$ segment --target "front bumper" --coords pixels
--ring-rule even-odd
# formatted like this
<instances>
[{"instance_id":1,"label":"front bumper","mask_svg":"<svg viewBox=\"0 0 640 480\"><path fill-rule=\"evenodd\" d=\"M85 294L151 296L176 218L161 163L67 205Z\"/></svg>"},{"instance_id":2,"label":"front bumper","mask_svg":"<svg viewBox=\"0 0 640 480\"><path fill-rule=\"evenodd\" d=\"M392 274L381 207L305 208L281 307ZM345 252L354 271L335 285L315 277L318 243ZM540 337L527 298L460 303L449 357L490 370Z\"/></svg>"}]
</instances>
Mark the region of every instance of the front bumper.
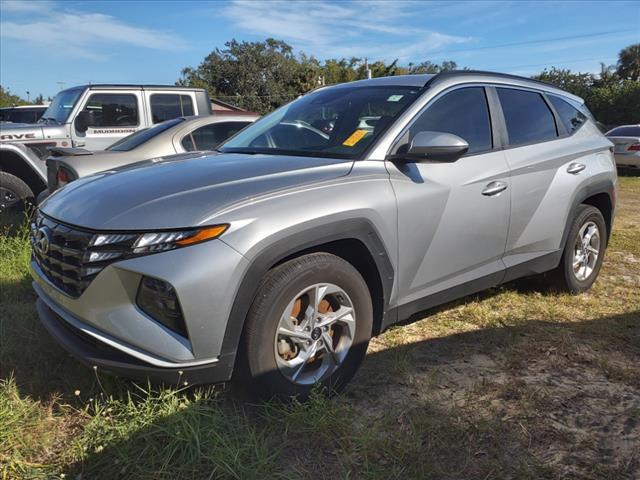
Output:
<instances>
[{"instance_id":1,"label":"front bumper","mask_svg":"<svg viewBox=\"0 0 640 480\"><path fill-rule=\"evenodd\" d=\"M101 271L78 298L69 297L53 285L35 262L30 263L34 289L38 295L38 312L43 325L71 353L87 364L109 372L133 378L144 378L170 384L214 383L228 380L232 372L234 356L223 352L223 344L230 312L239 282L247 263L243 257L218 239L181 249L116 262ZM158 278L173 284L181 304L189 337L184 337L170 330L140 310L135 302L138 286L143 275Z\"/></svg>"},{"instance_id":2,"label":"front bumper","mask_svg":"<svg viewBox=\"0 0 640 480\"><path fill-rule=\"evenodd\" d=\"M190 385L219 383L229 379L233 368L233 363L229 361L214 362L210 364L191 367L162 368L153 366L127 354L100 341L68 323L49 306L41 297L36 300L36 308L42 324L55 340L73 356L90 367L94 368L96 372L105 373L137 380L180 387Z\"/></svg>"}]
</instances>

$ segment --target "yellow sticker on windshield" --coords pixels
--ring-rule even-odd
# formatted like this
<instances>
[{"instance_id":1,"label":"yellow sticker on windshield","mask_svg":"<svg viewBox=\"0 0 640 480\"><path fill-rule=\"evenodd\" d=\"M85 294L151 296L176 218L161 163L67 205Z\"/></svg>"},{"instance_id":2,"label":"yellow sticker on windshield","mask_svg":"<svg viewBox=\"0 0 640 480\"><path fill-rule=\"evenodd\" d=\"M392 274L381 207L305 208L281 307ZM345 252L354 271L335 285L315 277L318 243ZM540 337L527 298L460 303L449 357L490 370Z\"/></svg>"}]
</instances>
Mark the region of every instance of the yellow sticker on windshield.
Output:
<instances>
[{"instance_id":1,"label":"yellow sticker on windshield","mask_svg":"<svg viewBox=\"0 0 640 480\"><path fill-rule=\"evenodd\" d=\"M344 141L342 145L351 147L358 143L363 137L367 135L368 132L364 130L360 129L356 130Z\"/></svg>"}]
</instances>

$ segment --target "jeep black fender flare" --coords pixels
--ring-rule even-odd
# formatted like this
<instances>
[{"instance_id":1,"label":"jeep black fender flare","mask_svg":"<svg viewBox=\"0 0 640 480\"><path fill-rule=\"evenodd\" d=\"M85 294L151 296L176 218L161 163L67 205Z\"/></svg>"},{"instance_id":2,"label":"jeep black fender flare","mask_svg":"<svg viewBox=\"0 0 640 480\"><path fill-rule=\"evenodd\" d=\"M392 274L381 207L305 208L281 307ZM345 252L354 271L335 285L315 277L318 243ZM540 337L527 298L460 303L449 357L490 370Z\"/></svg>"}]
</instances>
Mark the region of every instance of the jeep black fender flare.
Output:
<instances>
[{"instance_id":1,"label":"jeep black fender flare","mask_svg":"<svg viewBox=\"0 0 640 480\"><path fill-rule=\"evenodd\" d=\"M369 220L362 218L342 220L294 233L266 247L257 254L247 269L236 293L228 320L219 360L221 366L227 370L230 378L243 331L245 320L261 281L270 268L280 262L296 255L333 242L348 240L357 240L365 246L374 262L382 285L383 301L383 316L388 313L388 307L394 279L394 270L388 253L375 227ZM380 319L383 325L384 320Z\"/></svg>"},{"instance_id":2,"label":"jeep black fender flare","mask_svg":"<svg viewBox=\"0 0 640 480\"><path fill-rule=\"evenodd\" d=\"M25 169L46 185L47 181L46 166L45 162L41 161L33 151L25 145L16 143L0 143L0 170L10 173L16 176L21 177L18 173L21 169ZM20 164L13 164L17 161Z\"/></svg>"}]
</instances>

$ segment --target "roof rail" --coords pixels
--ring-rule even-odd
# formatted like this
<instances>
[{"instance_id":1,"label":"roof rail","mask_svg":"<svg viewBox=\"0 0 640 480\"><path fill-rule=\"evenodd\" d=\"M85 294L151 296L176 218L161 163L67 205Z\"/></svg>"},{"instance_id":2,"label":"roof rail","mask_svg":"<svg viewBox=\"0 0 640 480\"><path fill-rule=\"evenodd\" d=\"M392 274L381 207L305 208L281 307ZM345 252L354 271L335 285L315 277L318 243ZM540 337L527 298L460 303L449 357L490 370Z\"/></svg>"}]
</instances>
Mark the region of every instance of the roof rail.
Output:
<instances>
[{"instance_id":1,"label":"roof rail","mask_svg":"<svg viewBox=\"0 0 640 480\"><path fill-rule=\"evenodd\" d=\"M526 81L528 82L535 83L561 90L563 89L550 83L526 77L510 74L496 72L477 70L449 70L447 71L443 71L436 74L426 82L425 86L429 85L437 81L445 78L469 75L487 75L516 80Z\"/></svg>"}]
</instances>

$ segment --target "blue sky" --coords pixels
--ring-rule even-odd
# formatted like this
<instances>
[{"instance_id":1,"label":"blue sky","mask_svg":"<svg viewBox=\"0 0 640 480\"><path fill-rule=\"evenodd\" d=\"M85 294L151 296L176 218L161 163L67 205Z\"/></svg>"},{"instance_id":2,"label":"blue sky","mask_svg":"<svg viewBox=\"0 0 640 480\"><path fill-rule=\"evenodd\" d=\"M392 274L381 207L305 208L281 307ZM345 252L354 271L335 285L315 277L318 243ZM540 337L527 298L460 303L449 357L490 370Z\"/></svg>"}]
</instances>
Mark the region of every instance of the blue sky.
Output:
<instances>
[{"instance_id":1,"label":"blue sky","mask_svg":"<svg viewBox=\"0 0 640 480\"><path fill-rule=\"evenodd\" d=\"M0 83L18 95L54 95L62 87L91 82L148 83L174 83L185 66L197 66L209 52L231 39L254 41L272 37L287 41L297 51L303 51L320 59L353 56L390 61L398 58L401 63L454 59L460 66L528 75L552 66L587 72L599 72L599 62L615 63L618 51L629 44L640 42L640 1L540 1L536 2L516 1L417 2L388 0L342 2L320 1L164 1L58 1L34 0L29 2L0 0Z\"/></svg>"}]
</instances>

